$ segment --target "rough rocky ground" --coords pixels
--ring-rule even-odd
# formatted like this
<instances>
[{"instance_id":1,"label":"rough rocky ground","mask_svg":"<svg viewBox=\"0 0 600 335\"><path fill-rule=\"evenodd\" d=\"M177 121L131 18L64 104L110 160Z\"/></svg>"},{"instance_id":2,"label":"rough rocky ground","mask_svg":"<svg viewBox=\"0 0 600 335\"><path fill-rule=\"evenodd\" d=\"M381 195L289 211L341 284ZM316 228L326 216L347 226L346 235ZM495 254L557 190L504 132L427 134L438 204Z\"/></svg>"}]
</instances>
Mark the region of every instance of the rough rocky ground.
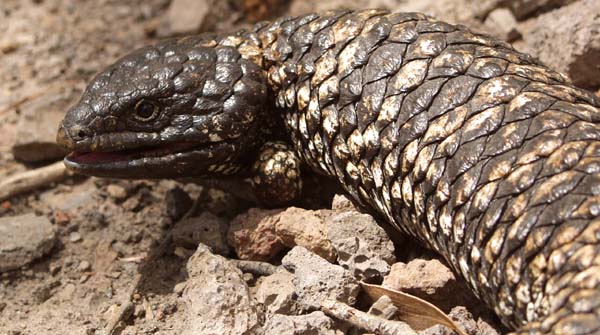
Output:
<instances>
[{"instance_id":1,"label":"rough rocky ground","mask_svg":"<svg viewBox=\"0 0 600 335\"><path fill-rule=\"evenodd\" d=\"M359 295L356 280L368 280L408 292L432 302L459 321L469 334L496 334L505 331L434 256L408 242L393 246L369 216L358 214L346 200L336 196L332 205L317 211L294 208L268 211L248 208L252 205L218 190L170 181L118 181L72 176L63 183L0 201L0 334L174 334L198 332L220 334L321 334L362 333L313 310L319 293L366 308ZM398 11L422 11L448 21L468 25L480 31L500 36L571 77L575 84L600 92L600 2L593 0L428 0L354 0L348 1L284 0L135 0L129 1L105 0L1 0L0 5L0 179L59 160L63 153L52 144L57 123L94 73L131 49L164 37L209 30L228 31L273 16L344 7L358 8L383 7ZM284 265L273 274L261 276L241 272L222 256L264 260ZM190 218L179 221L192 204L192 199L200 199ZM393 317L393 308L384 304L378 312ZM449 334L443 327L433 327L426 334ZM361 233L354 237L348 234L354 230Z\"/></svg>"}]
</instances>

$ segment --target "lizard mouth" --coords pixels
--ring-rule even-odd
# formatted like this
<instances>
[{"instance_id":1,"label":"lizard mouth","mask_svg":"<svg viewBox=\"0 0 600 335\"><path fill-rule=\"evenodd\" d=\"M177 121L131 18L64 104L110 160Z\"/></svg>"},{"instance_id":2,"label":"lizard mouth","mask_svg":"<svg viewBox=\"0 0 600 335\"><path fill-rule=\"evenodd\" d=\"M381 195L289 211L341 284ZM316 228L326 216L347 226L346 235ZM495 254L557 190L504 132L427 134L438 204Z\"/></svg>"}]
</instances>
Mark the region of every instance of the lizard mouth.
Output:
<instances>
[{"instance_id":1,"label":"lizard mouth","mask_svg":"<svg viewBox=\"0 0 600 335\"><path fill-rule=\"evenodd\" d=\"M86 175L104 177L133 179L146 178L165 178L200 175L204 175L210 165L225 161L229 156L234 155L238 147L235 141L225 140L219 142L199 143L185 142L133 148L124 150L106 151L75 151L66 156L64 160L65 165L72 171Z\"/></svg>"},{"instance_id":2,"label":"lizard mouth","mask_svg":"<svg viewBox=\"0 0 600 335\"><path fill-rule=\"evenodd\" d=\"M80 165L91 165L133 161L137 159L153 157L161 157L186 151L196 148L199 144L191 143L176 143L172 144L137 148L117 151L103 152L73 152L65 158L65 162Z\"/></svg>"}]
</instances>

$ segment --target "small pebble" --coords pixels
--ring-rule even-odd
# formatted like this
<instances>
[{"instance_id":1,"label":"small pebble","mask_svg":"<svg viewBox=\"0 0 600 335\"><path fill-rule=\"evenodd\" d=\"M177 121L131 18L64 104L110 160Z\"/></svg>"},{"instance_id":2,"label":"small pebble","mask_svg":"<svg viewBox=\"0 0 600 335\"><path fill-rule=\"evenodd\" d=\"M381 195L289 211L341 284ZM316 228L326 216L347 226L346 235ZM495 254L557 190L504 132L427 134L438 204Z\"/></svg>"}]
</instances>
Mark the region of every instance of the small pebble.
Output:
<instances>
[{"instance_id":1,"label":"small pebble","mask_svg":"<svg viewBox=\"0 0 600 335\"><path fill-rule=\"evenodd\" d=\"M134 316L137 318L141 318L145 317L146 313L146 311L143 305L135 305Z\"/></svg>"},{"instance_id":2,"label":"small pebble","mask_svg":"<svg viewBox=\"0 0 600 335\"><path fill-rule=\"evenodd\" d=\"M31 294L31 296L36 303L40 304L44 302L49 299L52 295L52 289L51 285L43 285L34 289L34 290Z\"/></svg>"},{"instance_id":3,"label":"small pebble","mask_svg":"<svg viewBox=\"0 0 600 335\"><path fill-rule=\"evenodd\" d=\"M122 273L119 271L113 271L104 275L106 276L106 277L114 279L118 279L121 275Z\"/></svg>"},{"instance_id":4,"label":"small pebble","mask_svg":"<svg viewBox=\"0 0 600 335\"><path fill-rule=\"evenodd\" d=\"M177 304L173 302L166 302L162 307L162 311L165 315L169 315L174 314L177 310Z\"/></svg>"},{"instance_id":5,"label":"small pebble","mask_svg":"<svg viewBox=\"0 0 600 335\"><path fill-rule=\"evenodd\" d=\"M392 320L397 314L399 310L392 301L390 297L384 295L377 300L370 308L368 313L374 315L381 317L387 320Z\"/></svg>"},{"instance_id":6,"label":"small pebble","mask_svg":"<svg viewBox=\"0 0 600 335\"><path fill-rule=\"evenodd\" d=\"M143 231L134 231L132 232L128 232L125 236L125 242L128 243L138 243L142 240L143 236Z\"/></svg>"},{"instance_id":7,"label":"small pebble","mask_svg":"<svg viewBox=\"0 0 600 335\"><path fill-rule=\"evenodd\" d=\"M4 202L0 203L0 210L5 211L9 210L12 206L12 204L8 200L6 201L2 201Z\"/></svg>"},{"instance_id":8,"label":"small pebble","mask_svg":"<svg viewBox=\"0 0 600 335\"><path fill-rule=\"evenodd\" d=\"M80 242L82 239L81 235L77 232L71 232L69 235L69 241L75 243Z\"/></svg>"},{"instance_id":9,"label":"small pebble","mask_svg":"<svg viewBox=\"0 0 600 335\"><path fill-rule=\"evenodd\" d=\"M210 8L213 6L212 1L177 0L175 0L170 3L166 16L169 28L169 33L173 35L176 34L191 33L199 30L210 12Z\"/></svg>"},{"instance_id":10,"label":"small pebble","mask_svg":"<svg viewBox=\"0 0 600 335\"><path fill-rule=\"evenodd\" d=\"M111 184L107 186L106 190L110 197L111 197L116 200L123 200L127 198L128 194L126 189L119 185Z\"/></svg>"},{"instance_id":11,"label":"small pebble","mask_svg":"<svg viewBox=\"0 0 600 335\"><path fill-rule=\"evenodd\" d=\"M500 38L509 42L515 41L517 39L521 37L521 33L518 31L517 22L515 18L510 10L506 8L498 8L489 13L484 23L487 26Z\"/></svg>"},{"instance_id":12,"label":"small pebble","mask_svg":"<svg viewBox=\"0 0 600 335\"><path fill-rule=\"evenodd\" d=\"M54 220L55 224L62 226L66 226L71 220L71 219L70 215L66 212L62 211L59 210L54 213Z\"/></svg>"},{"instance_id":13,"label":"small pebble","mask_svg":"<svg viewBox=\"0 0 600 335\"><path fill-rule=\"evenodd\" d=\"M91 264L87 261L83 260L85 261L80 262L78 268L78 270L82 272L86 272L90 270L91 268Z\"/></svg>"},{"instance_id":14,"label":"small pebble","mask_svg":"<svg viewBox=\"0 0 600 335\"><path fill-rule=\"evenodd\" d=\"M254 275L251 273L243 273L242 277L245 282L249 283L253 281L254 279Z\"/></svg>"},{"instance_id":15,"label":"small pebble","mask_svg":"<svg viewBox=\"0 0 600 335\"><path fill-rule=\"evenodd\" d=\"M81 275L79 282L81 284L85 283L90 277L91 276L86 274L82 276Z\"/></svg>"},{"instance_id":16,"label":"small pebble","mask_svg":"<svg viewBox=\"0 0 600 335\"><path fill-rule=\"evenodd\" d=\"M60 264L55 263L51 263L49 266L49 270L50 274L54 276L59 273L62 267Z\"/></svg>"},{"instance_id":17,"label":"small pebble","mask_svg":"<svg viewBox=\"0 0 600 335\"><path fill-rule=\"evenodd\" d=\"M173 253L180 258L185 259L189 258L194 252L195 251L191 250L181 247L176 247Z\"/></svg>"},{"instance_id":18,"label":"small pebble","mask_svg":"<svg viewBox=\"0 0 600 335\"><path fill-rule=\"evenodd\" d=\"M140 211L143 207L143 206L139 198L140 197L131 197L122 203L122 207L128 211L135 212L136 212Z\"/></svg>"},{"instance_id":19,"label":"small pebble","mask_svg":"<svg viewBox=\"0 0 600 335\"><path fill-rule=\"evenodd\" d=\"M178 283L174 286L173 291L175 293L179 296L181 296L181 295L185 289L187 284L187 282L181 282L179 283Z\"/></svg>"}]
</instances>

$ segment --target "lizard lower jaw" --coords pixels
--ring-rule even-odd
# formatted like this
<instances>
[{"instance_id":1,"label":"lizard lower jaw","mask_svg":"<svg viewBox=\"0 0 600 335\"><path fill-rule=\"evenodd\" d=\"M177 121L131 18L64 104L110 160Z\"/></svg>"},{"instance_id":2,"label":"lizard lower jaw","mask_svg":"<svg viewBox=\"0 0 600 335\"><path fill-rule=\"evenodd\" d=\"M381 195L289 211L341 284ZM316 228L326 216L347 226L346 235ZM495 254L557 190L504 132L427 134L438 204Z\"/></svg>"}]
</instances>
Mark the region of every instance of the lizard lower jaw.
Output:
<instances>
[{"instance_id":1,"label":"lizard lower jaw","mask_svg":"<svg viewBox=\"0 0 600 335\"><path fill-rule=\"evenodd\" d=\"M71 163L91 165L98 164L104 164L117 163L121 161L130 161L141 158L154 157L160 157L185 151L192 149L197 146L197 144L189 143L178 143L168 145L148 147L116 151L104 152L74 152L68 155L66 159Z\"/></svg>"},{"instance_id":2,"label":"lizard lower jaw","mask_svg":"<svg viewBox=\"0 0 600 335\"><path fill-rule=\"evenodd\" d=\"M190 165L201 175L204 163L214 163L213 160L219 161L220 152L229 152L236 151L236 144L228 141L206 143L200 144L188 142L149 147L107 152L74 152L65 157L64 162L68 169L81 174L102 177L107 176L111 177L135 179L140 178L165 178L186 176L190 175ZM177 165L186 167L179 169L175 168Z\"/></svg>"}]
</instances>

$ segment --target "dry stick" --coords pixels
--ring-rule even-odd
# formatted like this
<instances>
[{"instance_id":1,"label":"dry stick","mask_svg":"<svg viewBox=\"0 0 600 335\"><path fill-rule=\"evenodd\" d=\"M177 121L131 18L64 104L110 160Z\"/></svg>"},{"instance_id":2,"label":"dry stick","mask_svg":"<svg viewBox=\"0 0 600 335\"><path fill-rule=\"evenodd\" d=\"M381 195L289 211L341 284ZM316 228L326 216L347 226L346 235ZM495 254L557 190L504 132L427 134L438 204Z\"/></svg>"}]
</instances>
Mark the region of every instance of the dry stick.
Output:
<instances>
[{"instance_id":1,"label":"dry stick","mask_svg":"<svg viewBox=\"0 0 600 335\"><path fill-rule=\"evenodd\" d=\"M229 259L229 261L235 265L239 269L243 272L247 273L251 273L256 275L265 276L271 275L275 273L279 270L279 267L266 262Z\"/></svg>"},{"instance_id":2,"label":"dry stick","mask_svg":"<svg viewBox=\"0 0 600 335\"><path fill-rule=\"evenodd\" d=\"M417 333L406 323L399 321L394 321L388 320L372 315L366 313L351 307L343 303L334 300L326 299L321 302L321 310L328 315L349 323L366 331L379 335L417 335Z\"/></svg>"},{"instance_id":3,"label":"dry stick","mask_svg":"<svg viewBox=\"0 0 600 335\"><path fill-rule=\"evenodd\" d=\"M30 170L10 176L3 181L0 182L0 202L18 194L46 186L54 182L60 182L68 176L72 174L65 169L64 162L60 161L41 168Z\"/></svg>"}]
</instances>

